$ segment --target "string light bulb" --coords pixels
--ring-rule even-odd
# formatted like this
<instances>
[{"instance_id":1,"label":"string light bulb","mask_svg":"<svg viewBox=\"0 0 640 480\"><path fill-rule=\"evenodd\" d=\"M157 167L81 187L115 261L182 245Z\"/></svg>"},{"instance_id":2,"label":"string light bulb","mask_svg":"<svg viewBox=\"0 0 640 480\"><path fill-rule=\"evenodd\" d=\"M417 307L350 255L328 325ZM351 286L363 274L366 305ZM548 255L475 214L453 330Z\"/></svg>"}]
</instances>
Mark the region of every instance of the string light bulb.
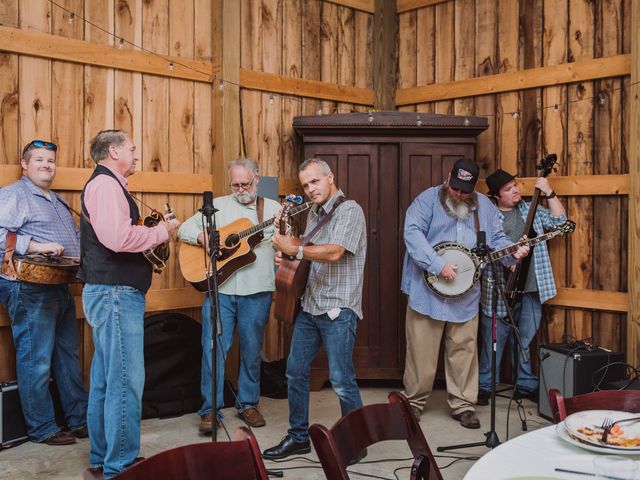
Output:
<instances>
[{"instance_id":1,"label":"string light bulb","mask_svg":"<svg viewBox=\"0 0 640 480\"><path fill-rule=\"evenodd\" d=\"M269 104L272 105L274 104L274 96L272 93L269 97Z\"/></svg>"},{"instance_id":2,"label":"string light bulb","mask_svg":"<svg viewBox=\"0 0 640 480\"><path fill-rule=\"evenodd\" d=\"M603 95L600 91L597 96L597 98L599 105L604 106L606 102L606 99L604 95Z\"/></svg>"},{"instance_id":3,"label":"string light bulb","mask_svg":"<svg viewBox=\"0 0 640 480\"><path fill-rule=\"evenodd\" d=\"M417 126L421 126L422 124L421 116L419 115L417 115L416 120L416 124Z\"/></svg>"},{"instance_id":4,"label":"string light bulb","mask_svg":"<svg viewBox=\"0 0 640 480\"><path fill-rule=\"evenodd\" d=\"M218 89L221 93L224 89L224 82L221 78L219 81L218 88Z\"/></svg>"},{"instance_id":5,"label":"string light bulb","mask_svg":"<svg viewBox=\"0 0 640 480\"><path fill-rule=\"evenodd\" d=\"M469 119L465 117L464 121L463 122L464 126L469 126L470 124L471 123Z\"/></svg>"},{"instance_id":6,"label":"string light bulb","mask_svg":"<svg viewBox=\"0 0 640 480\"><path fill-rule=\"evenodd\" d=\"M374 119L373 117L373 113L371 112L369 112L368 115L368 122L371 123L372 123Z\"/></svg>"},{"instance_id":7,"label":"string light bulb","mask_svg":"<svg viewBox=\"0 0 640 480\"><path fill-rule=\"evenodd\" d=\"M169 71L173 71L174 67L174 63L173 62L169 62L168 67Z\"/></svg>"},{"instance_id":8,"label":"string light bulb","mask_svg":"<svg viewBox=\"0 0 640 480\"><path fill-rule=\"evenodd\" d=\"M68 18L67 20L69 24L72 24L74 21L75 17L75 13L73 12L69 12Z\"/></svg>"},{"instance_id":9,"label":"string light bulb","mask_svg":"<svg viewBox=\"0 0 640 480\"><path fill-rule=\"evenodd\" d=\"M323 114L323 112L321 108L319 108L316 113L318 116L322 116Z\"/></svg>"},{"instance_id":10,"label":"string light bulb","mask_svg":"<svg viewBox=\"0 0 640 480\"><path fill-rule=\"evenodd\" d=\"M118 40L117 46L119 49L123 49L124 45L125 45L125 41L124 37L120 37Z\"/></svg>"},{"instance_id":11,"label":"string light bulb","mask_svg":"<svg viewBox=\"0 0 640 480\"><path fill-rule=\"evenodd\" d=\"M515 111L513 112L511 112L511 117L515 119L519 118L519 113Z\"/></svg>"}]
</instances>

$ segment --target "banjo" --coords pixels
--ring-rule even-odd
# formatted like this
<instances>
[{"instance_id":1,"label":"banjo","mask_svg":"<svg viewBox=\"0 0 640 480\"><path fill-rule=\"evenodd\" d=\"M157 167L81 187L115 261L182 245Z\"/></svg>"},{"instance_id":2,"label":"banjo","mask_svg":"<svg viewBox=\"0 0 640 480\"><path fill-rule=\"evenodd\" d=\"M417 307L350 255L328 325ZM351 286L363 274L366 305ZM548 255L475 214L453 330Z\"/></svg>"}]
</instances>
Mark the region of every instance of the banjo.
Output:
<instances>
[{"instance_id":1,"label":"banjo","mask_svg":"<svg viewBox=\"0 0 640 480\"><path fill-rule=\"evenodd\" d=\"M445 262L456 266L456 277L452 280L445 280L438 276L425 271L423 275L427 287L439 296L447 298L457 298L468 292L478 280L485 265L508 255L515 253L520 246L531 246L574 231L575 222L568 220L554 230L530 239L525 239L499 250L489 253L487 258L480 257L463 245L453 242L443 242L438 244L433 248Z\"/></svg>"}]
</instances>

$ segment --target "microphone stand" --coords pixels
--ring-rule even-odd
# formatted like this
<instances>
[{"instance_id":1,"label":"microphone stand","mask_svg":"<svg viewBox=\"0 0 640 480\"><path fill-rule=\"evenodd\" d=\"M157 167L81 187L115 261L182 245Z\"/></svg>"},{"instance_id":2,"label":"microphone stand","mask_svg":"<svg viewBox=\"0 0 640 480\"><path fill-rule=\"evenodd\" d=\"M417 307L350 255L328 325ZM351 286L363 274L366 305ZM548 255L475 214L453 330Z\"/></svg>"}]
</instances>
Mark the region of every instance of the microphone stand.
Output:
<instances>
[{"instance_id":1,"label":"microphone stand","mask_svg":"<svg viewBox=\"0 0 640 480\"><path fill-rule=\"evenodd\" d=\"M500 445L500 441L495 428L496 414L495 408L496 386L496 361L497 339L497 304L499 295L506 307L507 316L516 335L519 344L521 342L520 335L514 323L510 307L506 299L505 293L501 283L497 280L498 269L502 267L490 257L490 250L486 244L478 242L478 247L472 250L480 259L482 269L486 268L487 265L491 265L493 277L491 282L492 296L492 342L491 365L491 391L490 426L490 430L484 434L487 439L483 442L478 442L437 447L437 452L442 452L450 450L481 446L485 446L492 449Z\"/></svg>"},{"instance_id":2,"label":"microphone stand","mask_svg":"<svg viewBox=\"0 0 640 480\"><path fill-rule=\"evenodd\" d=\"M213 415L212 426L212 442L217 442L217 425L218 419L217 396L217 352L218 336L222 335L222 328L220 316L218 283L217 279L218 273L216 260L220 247L220 236L216 226L215 215L216 209L211 205L203 205L201 212L206 221L206 236L204 244L208 239L209 255L209 263L207 271L207 295L210 301L209 316L209 320L211 323L211 348L212 370L212 411Z\"/></svg>"}]
</instances>

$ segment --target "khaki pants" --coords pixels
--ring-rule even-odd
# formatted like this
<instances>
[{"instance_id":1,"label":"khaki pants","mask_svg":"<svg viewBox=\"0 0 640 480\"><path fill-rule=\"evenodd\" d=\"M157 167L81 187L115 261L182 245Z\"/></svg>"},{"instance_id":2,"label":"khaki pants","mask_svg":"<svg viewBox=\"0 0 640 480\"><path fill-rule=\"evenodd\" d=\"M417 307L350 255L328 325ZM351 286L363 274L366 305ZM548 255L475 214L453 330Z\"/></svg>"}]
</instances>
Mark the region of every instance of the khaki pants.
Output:
<instances>
[{"instance_id":1,"label":"khaki pants","mask_svg":"<svg viewBox=\"0 0 640 480\"><path fill-rule=\"evenodd\" d=\"M443 332L445 336L445 370L448 401L453 416L468 410L474 411L474 406L477 400L478 388L478 369L477 346L478 315L466 323L455 323L436 320L421 314L407 307L406 320L406 338L407 346L404 378L405 394L413 405L423 410L426 400L432 392L437 366L439 349Z\"/></svg>"}]
</instances>

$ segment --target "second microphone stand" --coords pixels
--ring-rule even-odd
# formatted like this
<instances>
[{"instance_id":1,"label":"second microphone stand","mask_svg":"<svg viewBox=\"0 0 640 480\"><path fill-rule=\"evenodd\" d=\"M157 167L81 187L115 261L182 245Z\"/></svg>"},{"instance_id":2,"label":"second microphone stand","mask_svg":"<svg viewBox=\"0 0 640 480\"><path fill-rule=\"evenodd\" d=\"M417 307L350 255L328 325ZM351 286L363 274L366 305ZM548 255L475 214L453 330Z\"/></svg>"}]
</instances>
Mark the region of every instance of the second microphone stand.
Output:
<instances>
[{"instance_id":1,"label":"second microphone stand","mask_svg":"<svg viewBox=\"0 0 640 480\"><path fill-rule=\"evenodd\" d=\"M478 442L437 447L437 452L442 452L450 450L481 446L485 446L492 449L500 445L500 441L495 428L496 416L495 406L496 388L496 369L497 333L497 308L498 296L501 298L506 308L507 317L511 323L511 326L514 330L518 343L521 343L520 336L515 323L501 283L498 279L498 269L503 267L498 265L498 261L491 258L490 251L487 245L483 243L474 249L474 253L480 258L481 264L483 269L490 265L492 270L492 281L490 282L492 291L492 342L491 365L491 389L490 400L491 404L490 413L490 430L485 433L486 440L482 442Z\"/></svg>"},{"instance_id":2,"label":"second microphone stand","mask_svg":"<svg viewBox=\"0 0 640 480\"><path fill-rule=\"evenodd\" d=\"M217 254L220 250L220 236L216 226L215 213L217 211L212 204L205 204L201 211L206 222L206 228L205 245L208 245L208 257L209 259L207 271L207 295L209 299L209 320L211 324L211 347L212 381L212 442L217 442L217 436L218 408L217 405L217 352L218 338L222 333L222 328L220 316L218 283L217 279L218 275L217 266Z\"/></svg>"}]
</instances>

